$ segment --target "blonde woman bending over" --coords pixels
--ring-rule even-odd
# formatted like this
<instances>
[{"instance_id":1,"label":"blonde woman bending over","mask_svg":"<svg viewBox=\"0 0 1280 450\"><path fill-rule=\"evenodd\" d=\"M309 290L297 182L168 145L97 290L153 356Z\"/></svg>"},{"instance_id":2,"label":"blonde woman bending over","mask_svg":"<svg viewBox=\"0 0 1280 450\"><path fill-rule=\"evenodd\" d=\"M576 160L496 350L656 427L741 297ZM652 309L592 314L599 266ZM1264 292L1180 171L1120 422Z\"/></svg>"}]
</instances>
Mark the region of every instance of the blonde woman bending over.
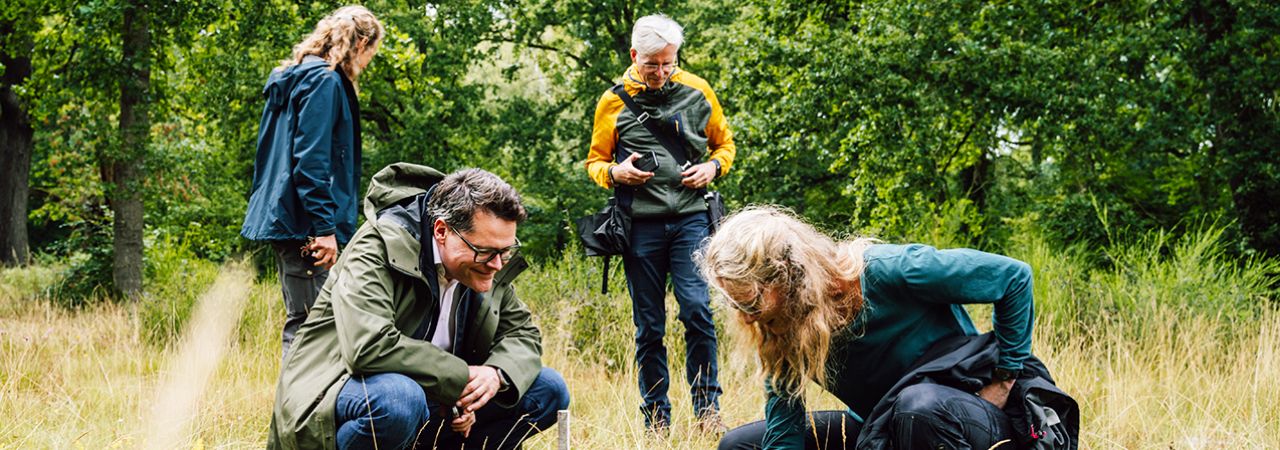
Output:
<instances>
[{"instance_id":1,"label":"blonde woman bending over","mask_svg":"<svg viewBox=\"0 0 1280 450\"><path fill-rule=\"evenodd\" d=\"M867 239L836 241L780 208L752 207L729 217L696 258L703 275L733 309L759 355L766 386L765 420L738 427L723 436L720 449L879 448L915 449L956 448L1024 448L1048 443L1074 449L1079 417L1073 400L1054 386L1047 370L1031 353L1033 314L1032 274L1028 264L1006 257L967 249L940 250L924 245L886 245ZM802 395L811 380L848 405L848 410L806 413ZM979 334L961 304L993 303L993 333ZM1056 417L1046 419L1045 407Z\"/></svg>"}]
</instances>

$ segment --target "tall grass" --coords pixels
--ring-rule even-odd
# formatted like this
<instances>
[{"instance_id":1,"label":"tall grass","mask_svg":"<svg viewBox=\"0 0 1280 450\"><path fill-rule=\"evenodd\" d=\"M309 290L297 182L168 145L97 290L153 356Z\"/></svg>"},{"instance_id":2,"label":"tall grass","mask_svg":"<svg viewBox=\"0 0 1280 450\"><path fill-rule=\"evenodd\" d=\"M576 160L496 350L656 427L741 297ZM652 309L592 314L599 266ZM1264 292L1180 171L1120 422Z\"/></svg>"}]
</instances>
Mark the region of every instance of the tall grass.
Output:
<instances>
[{"instance_id":1,"label":"tall grass","mask_svg":"<svg viewBox=\"0 0 1280 450\"><path fill-rule=\"evenodd\" d=\"M1129 241L1098 249L1079 245L1055 252L1045 240L1027 235L1016 241L1010 255L1028 262L1035 270L1035 289L1036 305L1041 321L1049 321L1057 336L1090 336L1102 338L1121 331L1134 341L1158 336L1168 330L1192 325L1186 322L1206 321L1207 330L1198 330L1230 338L1239 333L1249 336L1257 330L1261 312L1277 306L1274 287L1280 274L1280 260L1253 257L1234 259L1227 256L1222 239L1224 228L1210 225L1177 237L1162 231L1151 232ZM1102 269L1091 268L1090 260L1108 261Z\"/></svg>"},{"instance_id":2,"label":"tall grass","mask_svg":"<svg viewBox=\"0 0 1280 450\"><path fill-rule=\"evenodd\" d=\"M1034 266L1037 310L1034 351L1047 363L1062 386L1079 400L1082 410L1083 448L1280 448L1280 318L1275 302L1276 262L1258 259L1233 260L1220 251L1221 231L1210 227L1179 238L1160 232L1096 249L1078 247L1059 252L1031 234L1016 240L1009 253ZM124 306L108 303L68 310L45 294L60 270L42 267L0 270L0 418L0 448L133 448L142 446L154 400L172 362L181 358L177 337L189 332L187 322L166 315L190 310L218 273L219 267L186 258L180 249L153 249L153 253L185 262L158 273L149 286L153 306ZM529 304L544 335L544 361L564 373L573 394L573 446L580 449L713 449L716 439L695 433L683 368L682 326L675 320L676 304L668 298L668 345L675 427L670 439L656 439L643 433L634 363L629 300L620 270L614 271L608 296L599 294L601 261L569 255L534 266L517 281L518 294ZM264 442L280 355L279 332L284 316L276 282L271 275L249 287L247 301L227 350L203 395L195 402L195 418L178 440L178 448L261 448ZM722 409L731 426L761 418L764 398L753 355L736 350L734 328L722 326L729 316L717 307L716 318L721 324ZM528 442L527 449L555 448L554 433L545 433ZM810 404L817 409L839 406L831 397L817 394ZM975 314L980 323L990 309Z\"/></svg>"}]
</instances>

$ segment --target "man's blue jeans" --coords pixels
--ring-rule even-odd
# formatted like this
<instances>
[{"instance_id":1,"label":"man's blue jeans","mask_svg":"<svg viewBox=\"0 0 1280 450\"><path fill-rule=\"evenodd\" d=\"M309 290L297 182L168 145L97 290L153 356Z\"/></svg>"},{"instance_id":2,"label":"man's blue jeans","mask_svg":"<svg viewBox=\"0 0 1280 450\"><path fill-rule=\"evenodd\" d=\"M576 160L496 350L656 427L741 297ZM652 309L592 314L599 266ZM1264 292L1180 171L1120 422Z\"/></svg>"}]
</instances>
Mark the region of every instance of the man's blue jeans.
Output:
<instances>
[{"instance_id":1,"label":"man's blue jeans","mask_svg":"<svg viewBox=\"0 0 1280 450\"><path fill-rule=\"evenodd\" d=\"M476 412L477 420L466 439L448 426L452 418L440 416L441 407L428 400L421 386L405 375L390 373L351 377L344 385L338 396L335 414L337 429L337 448L342 449L405 449L416 443L417 448L460 448L517 449L524 440L554 425L557 419L557 411L568 408L569 392L561 374L545 366L513 410L501 408L492 401Z\"/></svg>"},{"instance_id":2,"label":"man's blue jeans","mask_svg":"<svg viewBox=\"0 0 1280 450\"><path fill-rule=\"evenodd\" d=\"M671 406L668 399L669 379L666 348L663 344L666 322L665 296L668 274L679 306L678 319L685 325L686 365L686 378L690 386L694 412L699 416L720 410L718 400L721 390L718 380L716 331L709 303L708 285L700 276L691 257L707 236L708 221L706 212L698 212L675 218L663 219L635 219L632 224L631 245L624 257L624 267L633 307L633 321L636 327L636 360L639 371L639 388L643 399L642 410L647 424L669 423Z\"/></svg>"}]
</instances>

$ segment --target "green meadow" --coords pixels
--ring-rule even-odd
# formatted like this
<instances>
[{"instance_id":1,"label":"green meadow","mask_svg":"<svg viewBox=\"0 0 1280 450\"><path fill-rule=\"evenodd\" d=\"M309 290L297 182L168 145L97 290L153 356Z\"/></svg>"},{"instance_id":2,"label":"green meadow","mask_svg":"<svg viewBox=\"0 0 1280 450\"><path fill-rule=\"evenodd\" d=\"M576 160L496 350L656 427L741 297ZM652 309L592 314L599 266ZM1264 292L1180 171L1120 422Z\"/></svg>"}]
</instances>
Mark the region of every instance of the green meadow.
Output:
<instances>
[{"instance_id":1,"label":"green meadow","mask_svg":"<svg viewBox=\"0 0 1280 450\"><path fill-rule=\"evenodd\" d=\"M0 271L0 417L0 448L103 449L148 447L162 441L175 448L261 448L265 440L279 360L278 332L284 317L277 284L269 276L257 281L245 264L215 265L175 250L159 255L171 269L152 279L144 299L135 304L106 302L69 310L47 295L59 276L59 267L38 265ZM1258 259L1230 260L1220 250L1219 233L1212 230L1180 239L1157 233L1122 245L1054 252L1040 240L1021 241L1011 253L1034 267L1037 310L1034 351L1047 363L1061 386L1081 402L1082 448L1274 448L1280 445L1280 314L1272 290L1277 264ZM572 254L536 265L517 281L519 296L530 305L544 336L544 363L564 373L572 391L570 432L573 449L713 449L716 439L696 433L680 365L673 367L674 429L669 439L657 439L644 433L635 386L629 305L621 277L613 279L609 295L599 294L600 262ZM763 391L752 353L740 347L731 316L719 305L724 418L732 426L762 418ZM682 330L672 311L667 341L672 362L683 360ZM531 439L526 448L556 448L556 429ZM1104 253L1113 260L1108 269L1091 268L1084 261ZM836 407L838 402L814 389L814 407ZM986 321L990 309L970 311L979 323Z\"/></svg>"}]
</instances>

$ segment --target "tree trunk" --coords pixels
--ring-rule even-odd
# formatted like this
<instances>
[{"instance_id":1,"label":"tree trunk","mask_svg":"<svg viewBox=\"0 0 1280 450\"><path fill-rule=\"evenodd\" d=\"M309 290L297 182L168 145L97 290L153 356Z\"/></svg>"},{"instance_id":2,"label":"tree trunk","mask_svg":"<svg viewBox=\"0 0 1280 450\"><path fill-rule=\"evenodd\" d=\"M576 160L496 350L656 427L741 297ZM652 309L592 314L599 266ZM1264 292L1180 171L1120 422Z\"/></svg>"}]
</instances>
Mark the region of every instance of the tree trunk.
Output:
<instances>
[{"instance_id":1,"label":"tree trunk","mask_svg":"<svg viewBox=\"0 0 1280 450\"><path fill-rule=\"evenodd\" d=\"M977 217L981 219L984 230L990 224L985 222L987 218L986 210L988 195L988 189L991 183L991 176L992 162L984 151L974 164L961 170L960 175L961 188L976 210ZM969 222L961 222L961 233L970 236L970 245L977 245L981 243L982 233L973 233Z\"/></svg>"},{"instance_id":2,"label":"tree trunk","mask_svg":"<svg viewBox=\"0 0 1280 450\"><path fill-rule=\"evenodd\" d=\"M18 97L12 87L22 84L31 72L30 58L23 56L12 57L0 51L0 63L6 68L0 79L0 161L4 161L0 174L0 266L23 265L29 263L29 252L27 226L29 180L33 140L33 129Z\"/></svg>"},{"instance_id":3,"label":"tree trunk","mask_svg":"<svg viewBox=\"0 0 1280 450\"><path fill-rule=\"evenodd\" d=\"M123 77L120 84L120 128L122 139L122 147L109 166L114 185L111 190L111 205L114 213L113 234L113 281L117 289L127 297L136 298L142 291L143 247L143 215L142 186L146 149L149 134L148 95L150 80L150 41L147 10L138 0L125 4L123 34Z\"/></svg>"}]
</instances>

